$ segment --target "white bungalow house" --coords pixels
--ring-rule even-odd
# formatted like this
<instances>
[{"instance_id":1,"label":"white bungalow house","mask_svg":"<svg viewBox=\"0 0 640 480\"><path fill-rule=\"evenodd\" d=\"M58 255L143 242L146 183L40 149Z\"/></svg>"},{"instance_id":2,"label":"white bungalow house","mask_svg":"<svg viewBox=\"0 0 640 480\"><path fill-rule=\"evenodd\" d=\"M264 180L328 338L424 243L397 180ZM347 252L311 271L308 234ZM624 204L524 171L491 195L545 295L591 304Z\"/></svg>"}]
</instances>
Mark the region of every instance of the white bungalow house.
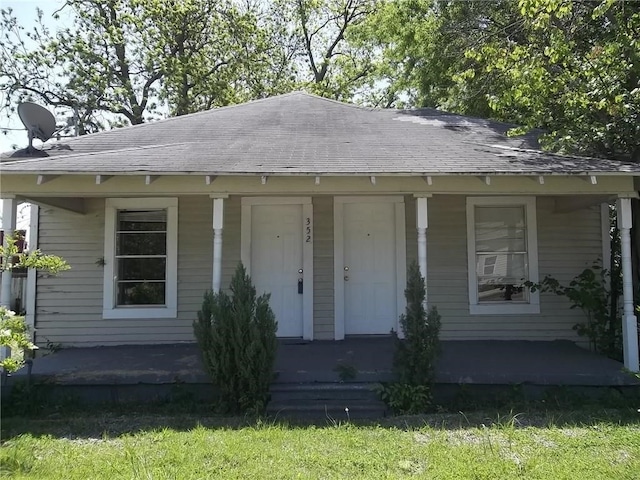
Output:
<instances>
[{"instance_id":1,"label":"white bungalow house","mask_svg":"<svg viewBox=\"0 0 640 480\"><path fill-rule=\"evenodd\" d=\"M259 291L270 292L280 336L317 340L339 340L352 335L383 335L398 329L398 316L403 312L407 265L416 260L426 280L428 303L437 306L442 316L442 339L571 340L585 344L571 327L583 317L562 298L519 288L524 280L536 281L548 274L566 282L598 259L609 259L608 204L616 201L622 237L624 276L624 357L628 369L638 371L637 323L633 308L630 250L631 199L637 197L640 166L615 161L555 155L539 151L532 137L507 138L508 125L426 109L402 111L361 108L296 92L245 104L45 144L38 156L24 151L2 155L1 185L7 219L19 200L35 203L32 226L42 250L63 256L73 268L55 277L31 274L32 294L27 306L37 340L72 346L193 342L192 324L206 290L226 288L238 262L243 261ZM10 283L10 273L3 274L2 285Z\"/></svg>"}]
</instances>

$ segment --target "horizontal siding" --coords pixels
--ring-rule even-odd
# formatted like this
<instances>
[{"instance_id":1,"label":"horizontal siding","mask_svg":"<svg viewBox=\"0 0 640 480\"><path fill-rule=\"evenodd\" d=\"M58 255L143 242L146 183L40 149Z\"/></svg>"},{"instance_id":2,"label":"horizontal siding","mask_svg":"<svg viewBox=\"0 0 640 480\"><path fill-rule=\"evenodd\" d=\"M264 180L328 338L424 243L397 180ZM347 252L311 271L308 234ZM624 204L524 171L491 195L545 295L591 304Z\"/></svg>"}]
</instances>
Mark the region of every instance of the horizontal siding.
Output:
<instances>
[{"instance_id":1,"label":"horizontal siding","mask_svg":"<svg viewBox=\"0 0 640 480\"><path fill-rule=\"evenodd\" d=\"M178 318L174 319L175 325L175 334L181 336L192 335L192 323L197 317L197 313L201 306L204 293L211 289L212 282L213 260L212 200L207 197L196 196L192 197L180 197L179 202L178 226L179 230L178 261Z\"/></svg>"},{"instance_id":2,"label":"horizontal siding","mask_svg":"<svg viewBox=\"0 0 640 480\"><path fill-rule=\"evenodd\" d=\"M38 246L43 252L62 256L72 268L54 277L39 273L37 280L36 317L36 342L42 344L49 342L62 344L93 345L103 343L95 328L105 324L102 317L103 268L97 263L104 256L104 199L86 199L87 212L84 216L55 209L40 207L40 214Z\"/></svg>"},{"instance_id":3,"label":"horizontal siding","mask_svg":"<svg viewBox=\"0 0 640 480\"><path fill-rule=\"evenodd\" d=\"M104 254L104 199L87 199L88 214L84 215L71 214L55 209L41 208L39 246L45 252L61 255L73 268L54 277L39 275L37 287L37 299L36 338L39 343L49 342L75 346L159 343L194 341L192 324L201 305L203 293L210 288L212 275L212 202L208 196L179 197L178 230L178 316L174 319L131 319L123 320L102 318L103 288L103 268L96 263Z\"/></svg>"},{"instance_id":4,"label":"horizontal siding","mask_svg":"<svg viewBox=\"0 0 640 480\"><path fill-rule=\"evenodd\" d=\"M312 198L314 221L314 286L314 339L325 340L334 338L334 275L333 234L334 229L333 208L333 197L327 196L323 197L317 196Z\"/></svg>"},{"instance_id":5,"label":"horizontal siding","mask_svg":"<svg viewBox=\"0 0 640 480\"><path fill-rule=\"evenodd\" d=\"M441 195L428 199L429 216L428 241L428 298L431 305L437 306L442 318L442 338L463 340L476 339L497 339L544 340L565 339L585 341L571 329L574 324L584 319L583 313L576 309L571 310L566 299L550 294L541 295L541 313L534 315L470 315L468 307L467 255L466 244L466 200L464 196L447 196ZM566 213L554 213L554 199L542 197L537 199L537 214L539 265L540 278L550 274L562 282L567 282L602 255L599 206ZM407 214L408 236L415 232L415 216ZM408 253L409 261L416 257ZM418 249L413 243L411 249Z\"/></svg>"},{"instance_id":6,"label":"horizontal siding","mask_svg":"<svg viewBox=\"0 0 640 480\"><path fill-rule=\"evenodd\" d=\"M98 261L103 255L104 199L87 199L88 214L79 215L48 208L41 208L39 244L43 251L64 257L73 268L54 277L39 274L37 288L37 341L77 346L180 342L193 341L192 324L201 305L203 293L210 288L212 273L212 200L207 196L179 197L178 319L102 320L103 270ZM571 327L584 317L579 310L570 310L566 299L552 295L541 295L541 315L469 315L468 301L465 197L461 195L436 195L428 200L429 226L427 231L428 253L428 303L437 306L442 316L442 339L523 339L528 340L579 339ZM602 254L599 206L566 213L555 213L553 197L537 199L539 266L541 278L548 274L567 282ZM333 240L333 196L314 196L314 338L332 340L334 331ZM240 260L241 238L241 200L238 195L226 199L223 238L222 286L226 289ZM415 223L415 198L407 196L405 200L407 262L418 259Z\"/></svg>"}]
</instances>

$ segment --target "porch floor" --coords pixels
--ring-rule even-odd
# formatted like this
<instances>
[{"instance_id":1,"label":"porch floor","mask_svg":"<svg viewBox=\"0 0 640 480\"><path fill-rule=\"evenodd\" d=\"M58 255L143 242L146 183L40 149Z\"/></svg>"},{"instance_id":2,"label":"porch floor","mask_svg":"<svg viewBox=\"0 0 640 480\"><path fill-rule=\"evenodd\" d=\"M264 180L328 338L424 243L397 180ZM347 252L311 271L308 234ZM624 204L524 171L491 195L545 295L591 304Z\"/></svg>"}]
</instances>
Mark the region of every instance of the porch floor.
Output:
<instances>
[{"instance_id":1,"label":"porch floor","mask_svg":"<svg viewBox=\"0 0 640 480\"><path fill-rule=\"evenodd\" d=\"M438 364L436 381L440 384L508 385L513 384L599 386L623 386L640 385L640 379L623 371L623 364L579 347L570 341L536 342L528 341L443 341L441 354ZM203 368L197 345L193 344L95 347L91 348L68 348L34 359L31 374L31 381L37 383L54 383L60 385L103 385L166 384L180 383L195 384L209 383L209 379ZM391 369L394 346L390 337L369 337L365 338L348 338L343 341L323 341L281 340L276 363L277 383L335 382L340 380L339 372L356 373L351 382L376 382L392 380ZM10 383L27 378L28 372L26 367L9 378Z\"/></svg>"}]
</instances>

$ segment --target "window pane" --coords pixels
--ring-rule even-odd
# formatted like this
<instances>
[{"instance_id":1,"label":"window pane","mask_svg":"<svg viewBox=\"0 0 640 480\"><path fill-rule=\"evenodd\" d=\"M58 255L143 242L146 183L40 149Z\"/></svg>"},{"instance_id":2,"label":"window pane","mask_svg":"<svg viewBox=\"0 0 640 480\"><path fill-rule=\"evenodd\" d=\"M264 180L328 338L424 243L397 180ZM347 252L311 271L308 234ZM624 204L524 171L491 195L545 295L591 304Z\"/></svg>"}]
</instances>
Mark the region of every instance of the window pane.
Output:
<instances>
[{"instance_id":1,"label":"window pane","mask_svg":"<svg viewBox=\"0 0 640 480\"><path fill-rule=\"evenodd\" d=\"M118 231L166 231L167 212L164 208L159 210L118 210Z\"/></svg>"},{"instance_id":2,"label":"window pane","mask_svg":"<svg viewBox=\"0 0 640 480\"><path fill-rule=\"evenodd\" d=\"M479 285L478 294L478 299L479 303L500 302L510 301L519 302L523 302L527 301L526 292L524 287L518 286L511 284L490 284L485 285Z\"/></svg>"},{"instance_id":3,"label":"window pane","mask_svg":"<svg viewBox=\"0 0 640 480\"><path fill-rule=\"evenodd\" d=\"M128 305L161 305L165 304L165 282L117 282L117 306Z\"/></svg>"},{"instance_id":4,"label":"window pane","mask_svg":"<svg viewBox=\"0 0 640 480\"><path fill-rule=\"evenodd\" d=\"M515 251L522 252L526 251L526 230L524 208L520 206L518 207L476 207L475 216L476 252L490 252Z\"/></svg>"},{"instance_id":5,"label":"window pane","mask_svg":"<svg viewBox=\"0 0 640 480\"><path fill-rule=\"evenodd\" d=\"M118 280L165 280L166 268L166 258L117 258L118 266Z\"/></svg>"},{"instance_id":6,"label":"window pane","mask_svg":"<svg viewBox=\"0 0 640 480\"><path fill-rule=\"evenodd\" d=\"M116 255L166 255L166 232L156 233L132 233L126 232L117 234L117 248Z\"/></svg>"},{"instance_id":7,"label":"window pane","mask_svg":"<svg viewBox=\"0 0 640 480\"><path fill-rule=\"evenodd\" d=\"M485 255L479 253L476 257L476 271L478 282L478 296L479 302L496 301L526 301L525 292L520 286L527 279L526 262L526 254Z\"/></svg>"}]
</instances>

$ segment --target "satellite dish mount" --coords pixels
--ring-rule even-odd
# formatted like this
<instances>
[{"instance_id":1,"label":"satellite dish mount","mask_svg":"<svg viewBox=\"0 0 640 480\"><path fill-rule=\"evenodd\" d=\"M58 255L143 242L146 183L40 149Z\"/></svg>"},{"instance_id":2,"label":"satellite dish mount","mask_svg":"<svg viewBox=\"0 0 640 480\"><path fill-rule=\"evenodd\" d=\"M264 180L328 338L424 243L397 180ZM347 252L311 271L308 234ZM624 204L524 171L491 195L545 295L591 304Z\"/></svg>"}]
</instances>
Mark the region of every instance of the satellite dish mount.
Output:
<instances>
[{"instance_id":1,"label":"satellite dish mount","mask_svg":"<svg viewBox=\"0 0 640 480\"><path fill-rule=\"evenodd\" d=\"M27 151L34 152L33 141L36 138L44 142L52 136L56 129L55 116L45 108L37 104L30 102L23 102L17 108L18 114L23 124L26 128L28 132L28 138L29 144Z\"/></svg>"}]
</instances>

